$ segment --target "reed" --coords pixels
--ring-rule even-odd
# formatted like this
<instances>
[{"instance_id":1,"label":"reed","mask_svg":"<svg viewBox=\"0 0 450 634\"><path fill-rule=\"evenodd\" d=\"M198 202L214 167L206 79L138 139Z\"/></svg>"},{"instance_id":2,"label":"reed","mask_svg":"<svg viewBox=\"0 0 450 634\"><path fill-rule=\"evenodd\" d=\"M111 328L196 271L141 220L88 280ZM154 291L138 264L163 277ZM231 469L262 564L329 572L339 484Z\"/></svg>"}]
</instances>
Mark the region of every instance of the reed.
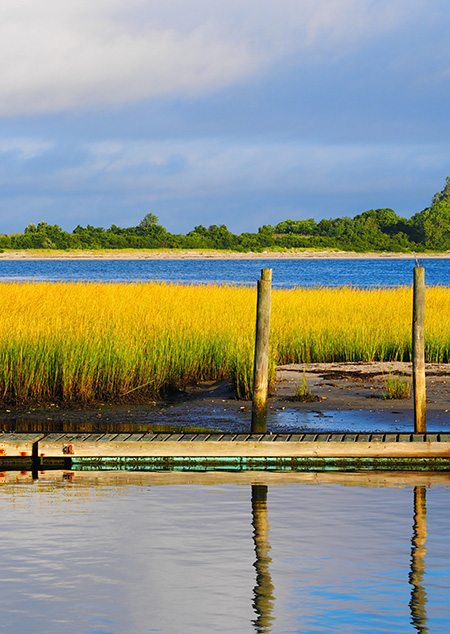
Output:
<instances>
[{"instance_id":1,"label":"reed","mask_svg":"<svg viewBox=\"0 0 450 634\"><path fill-rule=\"evenodd\" d=\"M240 397L249 397L252 384L256 301L256 289L225 286L191 286L157 283L111 284L81 283L1 283L0 288L0 398L2 402L21 404L57 402L126 401L153 399L202 380L228 378ZM272 306L270 368L273 381L277 363L339 361L410 360L412 289L372 290L314 288L272 291ZM444 318L450 311L450 288L427 288L426 325L426 353L428 361L444 362L450 360L450 331Z\"/></svg>"},{"instance_id":2,"label":"reed","mask_svg":"<svg viewBox=\"0 0 450 634\"><path fill-rule=\"evenodd\" d=\"M307 382L305 369L303 372L302 379L298 382L294 392L294 396L292 397L292 401L305 402L312 402L321 401L320 397L314 395L308 387Z\"/></svg>"}]
</instances>

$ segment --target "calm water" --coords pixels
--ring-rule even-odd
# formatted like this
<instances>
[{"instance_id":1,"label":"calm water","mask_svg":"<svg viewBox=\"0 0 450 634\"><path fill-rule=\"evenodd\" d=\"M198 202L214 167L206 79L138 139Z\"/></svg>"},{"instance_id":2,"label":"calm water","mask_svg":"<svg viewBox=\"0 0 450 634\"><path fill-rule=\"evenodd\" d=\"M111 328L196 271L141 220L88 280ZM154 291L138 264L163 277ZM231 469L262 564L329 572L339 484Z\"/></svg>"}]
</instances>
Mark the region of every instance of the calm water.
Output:
<instances>
[{"instance_id":1,"label":"calm water","mask_svg":"<svg viewBox=\"0 0 450 634\"><path fill-rule=\"evenodd\" d=\"M297 260L175 260L165 261L151 260L129 261L117 260L61 261L0 261L0 281L17 280L54 281L105 281L126 282L155 280L193 284L209 283L230 284L254 284L259 277L261 268L267 267L273 269L273 286L280 288L288 288L298 286L338 286L345 285L361 287L412 285L414 260L411 259ZM426 269L426 282L431 285L450 285L450 259L430 259L422 261Z\"/></svg>"},{"instance_id":2,"label":"calm water","mask_svg":"<svg viewBox=\"0 0 450 634\"><path fill-rule=\"evenodd\" d=\"M0 597L2 631L12 634L28 632L35 634L138 634L154 632L193 634L219 632L287 634L313 632L346 633L442 633L450 631L450 525L448 519L450 488L448 475L410 475L405 485L401 475L295 474L285 476L252 474L263 483L253 487L240 476L205 474L123 474L115 476L77 473L68 476L56 471L33 482L29 475L7 474L0 485L2 586Z\"/></svg>"}]
</instances>

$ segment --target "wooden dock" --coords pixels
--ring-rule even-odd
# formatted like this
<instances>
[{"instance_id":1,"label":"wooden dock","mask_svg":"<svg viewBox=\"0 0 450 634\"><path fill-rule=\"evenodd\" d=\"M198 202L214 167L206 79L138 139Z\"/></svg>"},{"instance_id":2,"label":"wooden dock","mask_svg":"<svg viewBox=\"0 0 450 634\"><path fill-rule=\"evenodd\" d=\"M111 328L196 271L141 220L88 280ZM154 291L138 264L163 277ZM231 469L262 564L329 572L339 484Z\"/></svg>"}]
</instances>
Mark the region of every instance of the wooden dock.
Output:
<instances>
[{"instance_id":1,"label":"wooden dock","mask_svg":"<svg viewBox=\"0 0 450 634\"><path fill-rule=\"evenodd\" d=\"M202 471L219 470L409 470L450 471L450 433L409 434L405 433L300 433L272 434L203 432L199 433L140 433L0 433L0 470L62 468L89 470L113 469L184 470Z\"/></svg>"}]
</instances>

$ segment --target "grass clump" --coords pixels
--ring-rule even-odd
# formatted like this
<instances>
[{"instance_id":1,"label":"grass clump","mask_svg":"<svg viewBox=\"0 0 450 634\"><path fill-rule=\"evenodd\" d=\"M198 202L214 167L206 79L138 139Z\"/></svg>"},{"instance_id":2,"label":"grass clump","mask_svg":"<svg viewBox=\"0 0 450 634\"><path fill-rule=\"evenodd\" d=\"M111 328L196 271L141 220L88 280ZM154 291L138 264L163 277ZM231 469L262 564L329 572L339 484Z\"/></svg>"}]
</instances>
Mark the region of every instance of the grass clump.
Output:
<instances>
[{"instance_id":1,"label":"grass clump","mask_svg":"<svg viewBox=\"0 0 450 634\"><path fill-rule=\"evenodd\" d=\"M298 381L295 390L293 398L292 396L292 401L301 402L316 402L321 400L319 396L313 394L310 390L307 385L306 375L306 371L304 370L302 375L302 379Z\"/></svg>"},{"instance_id":2,"label":"grass clump","mask_svg":"<svg viewBox=\"0 0 450 634\"><path fill-rule=\"evenodd\" d=\"M384 385L384 389L382 389L382 395L385 400L393 399L394 400L407 399L410 397L411 389L411 378L404 375L394 375L390 374L383 379Z\"/></svg>"}]
</instances>

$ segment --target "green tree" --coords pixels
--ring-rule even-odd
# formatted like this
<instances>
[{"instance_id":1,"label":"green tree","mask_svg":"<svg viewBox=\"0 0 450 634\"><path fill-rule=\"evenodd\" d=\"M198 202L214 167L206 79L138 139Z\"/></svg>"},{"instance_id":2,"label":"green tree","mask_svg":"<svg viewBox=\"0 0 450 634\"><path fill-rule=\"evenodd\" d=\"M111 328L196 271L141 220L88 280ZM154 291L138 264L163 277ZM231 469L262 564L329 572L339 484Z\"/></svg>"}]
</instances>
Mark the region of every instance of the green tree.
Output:
<instances>
[{"instance_id":1,"label":"green tree","mask_svg":"<svg viewBox=\"0 0 450 634\"><path fill-rule=\"evenodd\" d=\"M450 177L447 177L444 188L433 197L431 206L416 214L412 217L410 222L415 239L422 244L428 249L437 250L450 250Z\"/></svg>"},{"instance_id":2,"label":"green tree","mask_svg":"<svg viewBox=\"0 0 450 634\"><path fill-rule=\"evenodd\" d=\"M148 213L141 221L139 224L140 229L141 228L147 228L155 226L158 224L158 218L155 214L151 213Z\"/></svg>"},{"instance_id":3,"label":"green tree","mask_svg":"<svg viewBox=\"0 0 450 634\"><path fill-rule=\"evenodd\" d=\"M435 194L432 200L432 205L436 204L446 199L450 199L450 176L447 176L446 180L445 185L442 191Z\"/></svg>"}]
</instances>

